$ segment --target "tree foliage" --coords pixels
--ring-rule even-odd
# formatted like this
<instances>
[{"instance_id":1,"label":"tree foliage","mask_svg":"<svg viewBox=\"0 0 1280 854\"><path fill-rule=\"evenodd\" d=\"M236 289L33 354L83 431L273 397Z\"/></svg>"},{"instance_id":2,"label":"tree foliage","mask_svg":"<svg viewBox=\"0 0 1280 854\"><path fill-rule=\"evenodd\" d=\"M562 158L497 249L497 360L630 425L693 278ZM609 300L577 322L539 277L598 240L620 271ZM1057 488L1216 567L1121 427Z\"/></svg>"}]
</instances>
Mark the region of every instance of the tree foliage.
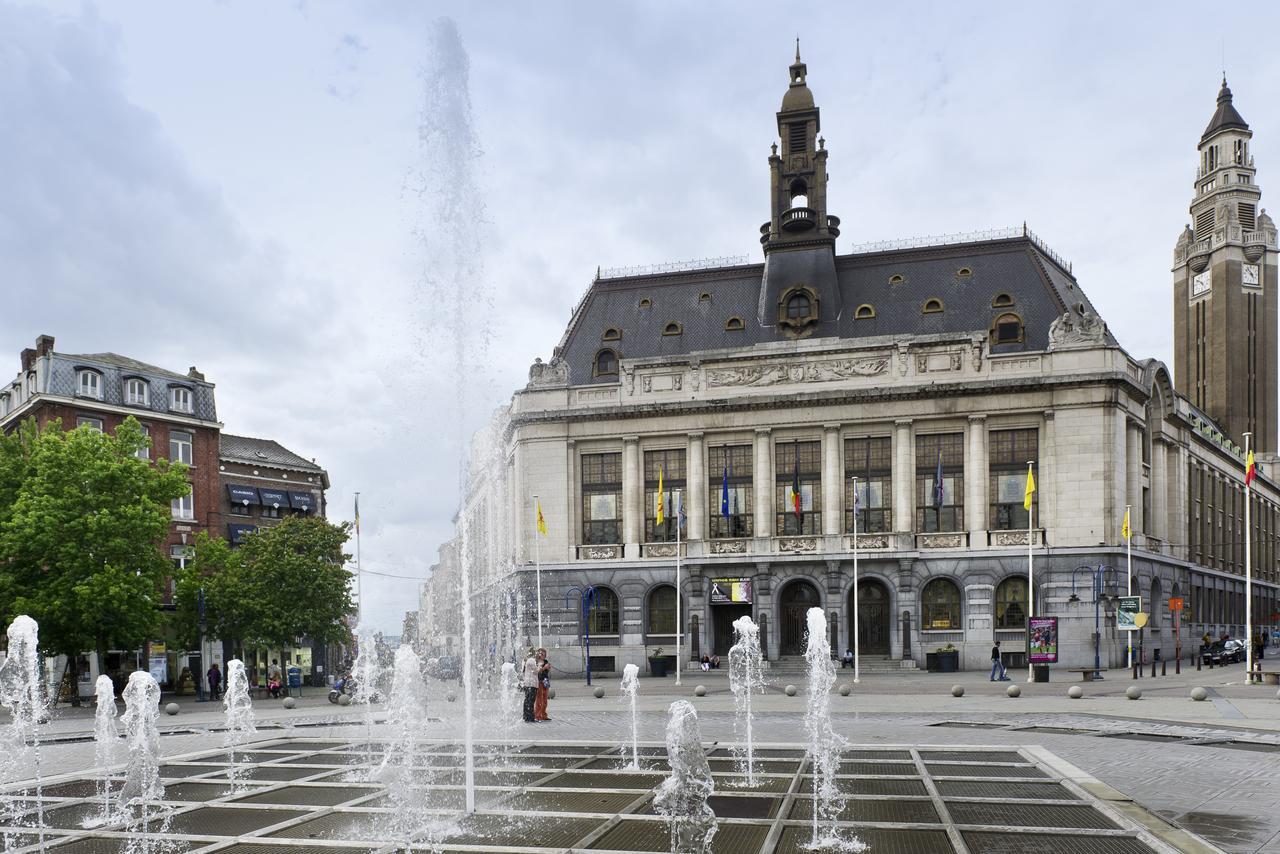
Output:
<instances>
[{"instance_id":1,"label":"tree foliage","mask_svg":"<svg viewBox=\"0 0 1280 854\"><path fill-rule=\"evenodd\" d=\"M236 640L244 647L288 647L304 636L319 644L345 640L349 633L344 619L354 611L351 595L351 575L344 565L351 557L342 550L350 534L350 524L335 525L318 517L291 517L272 527L261 529L247 536L243 544L233 550L222 540L205 536L197 537L194 560L178 584L178 614L184 635L195 629L197 595L204 590L207 635Z\"/></svg>"},{"instance_id":2,"label":"tree foliage","mask_svg":"<svg viewBox=\"0 0 1280 854\"><path fill-rule=\"evenodd\" d=\"M137 454L150 443L138 420L128 417L111 436L85 426L66 432L56 420L41 428L30 418L16 433L0 437L0 558L6 569L0 576L0 615L6 623L22 612L39 622L41 647L50 653L74 656L86 649L131 648L139 646L156 631L163 580L172 566L160 548L169 530L172 500L190 492L185 465L139 458Z\"/></svg>"}]
</instances>

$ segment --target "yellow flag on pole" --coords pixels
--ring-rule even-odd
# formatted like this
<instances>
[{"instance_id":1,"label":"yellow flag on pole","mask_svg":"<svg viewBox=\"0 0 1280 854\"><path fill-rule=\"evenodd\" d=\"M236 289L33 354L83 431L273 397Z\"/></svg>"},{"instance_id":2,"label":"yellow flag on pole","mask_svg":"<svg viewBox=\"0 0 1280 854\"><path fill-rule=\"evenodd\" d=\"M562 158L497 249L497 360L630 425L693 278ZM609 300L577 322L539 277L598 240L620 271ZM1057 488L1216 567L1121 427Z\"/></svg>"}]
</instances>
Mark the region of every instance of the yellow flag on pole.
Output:
<instances>
[{"instance_id":1,"label":"yellow flag on pole","mask_svg":"<svg viewBox=\"0 0 1280 854\"><path fill-rule=\"evenodd\" d=\"M1130 511L1127 507L1124 517L1122 529L1122 536L1127 541L1131 539Z\"/></svg>"},{"instance_id":2,"label":"yellow flag on pole","mask_svg":"<svg viewBox=\"0 0 1280 854\"><path fill-rule=\"evenodd\" d=\"M660 467L659 472L659 480L657 496L656 513L656 523L660 525L663 524L665 518L664 509L664 484L663 471Z\"/></svg>"},{"instance_id":3,"label":"yellow flag on pole","mask_svg":"<svg viewBox=\"0 0 1280 854\"><path fill-rule=\"evenodd\" d=\"M1027 476L1024 500L1024 509L1029 511L1032 506L1033 496L1036 490L1036 486L1034 476L1029 466Z\"/></svg>"},{"instance_id":4,"label":"yellow flag on pole","mask_svg":"<svg viewBox=\"0 0 1280 854\"><path fill-rule=\"evenodd\" d=\"M536 529L541 535L545 536L548 534L546 524L540 505L540 499L536 499Z\"/></svg>"}]
</instances>

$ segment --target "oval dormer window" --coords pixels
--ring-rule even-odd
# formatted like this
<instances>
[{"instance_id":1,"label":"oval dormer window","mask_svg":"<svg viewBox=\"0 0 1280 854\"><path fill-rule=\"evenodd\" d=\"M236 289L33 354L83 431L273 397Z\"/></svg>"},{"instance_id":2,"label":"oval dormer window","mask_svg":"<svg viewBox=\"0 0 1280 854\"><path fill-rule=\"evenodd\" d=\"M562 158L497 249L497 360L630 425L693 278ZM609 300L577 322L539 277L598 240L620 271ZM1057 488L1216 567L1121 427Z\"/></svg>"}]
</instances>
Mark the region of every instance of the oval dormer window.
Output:
<instances>
[{"instance_id":1,"label":"oval dormer window","mask_svg":"<svg viewBox=\"0 0 1280 854\"><path fill-rule=\"evenodd\" d=\"M944 310L943 302L937 298L930 298L923 303L922 313L942 313Z\"/></svg>"},{"instance_id":2,"label":"oval dormer window","mask_svg":"<svg viewBox=\"0 0 1280 854\"><path fill-rule=\"evenodd\" d=\"M724 327L726 331L740 331L744 330L745 326L744 322L741 317L735 316L727 320Z\"/></svg>"},{"instance_id":3,"label":"oval dormer window","mask_svg":"<svg viewBox=\"0 0 1280 854\"><path fill-rule=\"evenodd\" d=\"M994 298L992 302L992 308L1009 307L1014 306L1014 299L1009 293L999 293Z\"/></svg>"},{"instance_id":4,"label":"oval dormer window","mask_svg":"<svg viewBox=\"0 0 1280 854\"><path fill-rule=\"evenodd\" d=\"M664 336L674 336L681 335L683 330L681 324L675 321L670 321L664 326L663 333Z\"/></svg>"},{"instance_id":5,"label":"oval dormer window","mask_svg":"<svg viewBox=\"0 0 1280 854\"><path fill-rule=\"evenodd\" d=\"M874 307L869 304L862 304L855 310L855 319L871 319L877 316Z\"/></svg>"},{"instance_id":6,"label":"oval dormer window","mask_svg":"<svg viewBox=\"0 0 1280 854\"><path fill-rule=\"evenodd\" d=\"M622 337L619 329L611 327L604 331L601 337L601 341L614 341L618 340Z\"/></svg>"}]
</instances>

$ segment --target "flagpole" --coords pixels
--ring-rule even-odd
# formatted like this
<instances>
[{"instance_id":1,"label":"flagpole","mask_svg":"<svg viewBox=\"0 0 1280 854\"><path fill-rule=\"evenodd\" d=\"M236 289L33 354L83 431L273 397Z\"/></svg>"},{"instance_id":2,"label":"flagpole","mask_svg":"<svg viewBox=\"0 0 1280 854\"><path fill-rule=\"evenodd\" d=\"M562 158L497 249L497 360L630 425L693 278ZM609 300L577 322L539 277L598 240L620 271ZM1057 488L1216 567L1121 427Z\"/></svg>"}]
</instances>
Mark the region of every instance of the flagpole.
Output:
<instances>
[{"instance_id":1,"label":"flagpole","mask_svg":"<svg viewBox=\"0 0 1280 854\"><path fill-rule=\"evenodd\" d=\"M860 681L860 651L859 628L858 597L858 513L859 507L857 485L858 480L857 476L853 476L853 588L853 621L854 677L853 682L857 685Z\"/></svg>"},{"instance_id":2,"label":"flagpole","mask_svg":"<svg viewBox=\"0 0 1280 854\"><path fill-rule=\"evenodd\" d=\"M1127 596L1132 596L1132 585L1133 581L1132 570L1132 539L1131 504L1126 504L1125 518L1127 531L1125 536L1127 557ZM1132 638L1133 632L1127 632L1127 667L1132 670L1133 664L1133 651Z\"/></svg>"},{"instance_id":3,"label":"flagpole","mask_svg":"<svg viewBox=\"0 0 1280 854\"><path fill-rule=\"evenodd\" d=\"M1034 670L1030 654L1030 631L1031 619L1034 615L1034 582L1033 559L1034 521L1035 502L1033 494L1028 508L1029 516L1028 539L1028 579L1029 583L1028 590L1027 654L1028 678L1028 683L1034 682ZM1034 461L1028 461L1028 479L1032 477Z\"/></svg>"},{"instance_id":4,"label":"flagpole","mask_svg":"<svg viewBox=\"0 0 1280 854\"><path fill-rule=\"evenodd\" d=\"M1244 510L1245 542L1245 597L1246 649L1246 684L1253 684L1253 642L1251 579L1251 509L1250 505L1251 493L1251 480L1246 476ZM1243 433L1245 445L1246 461L1250 452L1251 432Z\"/></svg>"},{"instance_id":5,"label":"flagpole","mask_svg":"<svg viewBox=\"0 0 1280 854\"><path fill-rule=\"evenodd\" d=\"M677 490L675 494L676 514L676 548L675 561L676 583L676 686L681 685L682 631L681 580L680 546L681 542L681 507L680 494Z\"/></svg>"},{"instance_id":6,"label":"flagpole","mask_svg":"<svg viewBox=\"0 0 1280 854\"><path fill-rule=\"evenodd\" d=\"M535 550L535 574L536 584L538 649L544 648L543 637L543 625L542 602L540 572L540 532L538 528L538 520L540 516L540 508L539 497L536 493L533 497L535 504L535 528L534 532Z\"/></svg>"},{"instance_id":7,"label":"flagpole","mask_svg":"<svg viewBox=\"0 0 1280 854\"><path fill-rule=\"evenodd\" d=\"M357 626L363 628L362 618L363 606L362 586L360 534L360 530L358 518L359 514L358 507L358 498L361 492L355 492L356 540L356 548L357 604Z\"/></svg>"}]
</instances>

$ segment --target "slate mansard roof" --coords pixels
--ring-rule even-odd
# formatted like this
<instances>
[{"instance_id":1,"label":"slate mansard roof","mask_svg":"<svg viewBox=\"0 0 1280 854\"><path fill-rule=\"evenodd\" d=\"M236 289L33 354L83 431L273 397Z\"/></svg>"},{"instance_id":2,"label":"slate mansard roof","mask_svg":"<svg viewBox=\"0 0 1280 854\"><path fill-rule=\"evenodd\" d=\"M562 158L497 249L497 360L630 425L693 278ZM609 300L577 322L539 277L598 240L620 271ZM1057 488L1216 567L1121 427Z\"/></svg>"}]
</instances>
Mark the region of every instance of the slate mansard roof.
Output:
<instances>
[{"instance_id":1,"label":"slate mansard roof","mask_svg":"<svg viewBox=\"0 0 1280 854\"><path fill-rule=\"evenodd\" d=\"M276 441L221 433L219 437L219 454L222 459L258 465L267 465L320 473L324 470L313 461L308 460L282 446Z\"/></svg>"},{"instance_id":2,"label":"slate mansard roof","mask_svg":"<svg viewBox=\"0 0 1280 854\"><path fill-rule=\"evenodd\" d=\"M1021 343L992 345L992 352L1040 351L1048 346L1050 325L1067 311L1097 314L1068 269L1031 234L973 242L851 254L835 257L839 306L819 305L820 321L809 337L853 339L876 337L966 333L988 334L996 318L1011 311L1022 319L1026 333ZM703 351L749 348L758 344L790 339L770 316L762 323L757 313L764 268L763 263L669 274L596 279L576 311L557 353L568 366L570 385L618 382L617 376L593 377L596 354L607 346L624 359L686 356ZM941 300L943 311L924 313L924 303L931 299ZM857 320L857 308L869 304L876 316ZM725 329L731 317L742 320L740 332ZM993 307L999 294L1013 299L1010 306ZM681 324L681 334L663 334L671 322ZM610 328L620 332L619 340L603 340ZM1117 343L1108 331L1107 344Z\"/></svg>"},{"instance_id":3,"label":"slate mansard roof","mask_svg":"<svg viewBox=\"0 0 1280 854\"><path fill-rule=\"evenodd\" d=\"M130 408L137 408L157 414L169 413L168 387L177 386L189 389L192 394L192 413L176 413L185 416L190 415L205 421L217 421L214 385L197 375L177 373L114 353L69 354L55 352L50 354L50 371L42 391L66 397L75 397L77 390L77 372L84 367L102 374L102 403L118 406L125 406L123 380L135 378L145 380L149 388L148 404L144 407L129 403Z\"/></svg>"}]
</instances>

